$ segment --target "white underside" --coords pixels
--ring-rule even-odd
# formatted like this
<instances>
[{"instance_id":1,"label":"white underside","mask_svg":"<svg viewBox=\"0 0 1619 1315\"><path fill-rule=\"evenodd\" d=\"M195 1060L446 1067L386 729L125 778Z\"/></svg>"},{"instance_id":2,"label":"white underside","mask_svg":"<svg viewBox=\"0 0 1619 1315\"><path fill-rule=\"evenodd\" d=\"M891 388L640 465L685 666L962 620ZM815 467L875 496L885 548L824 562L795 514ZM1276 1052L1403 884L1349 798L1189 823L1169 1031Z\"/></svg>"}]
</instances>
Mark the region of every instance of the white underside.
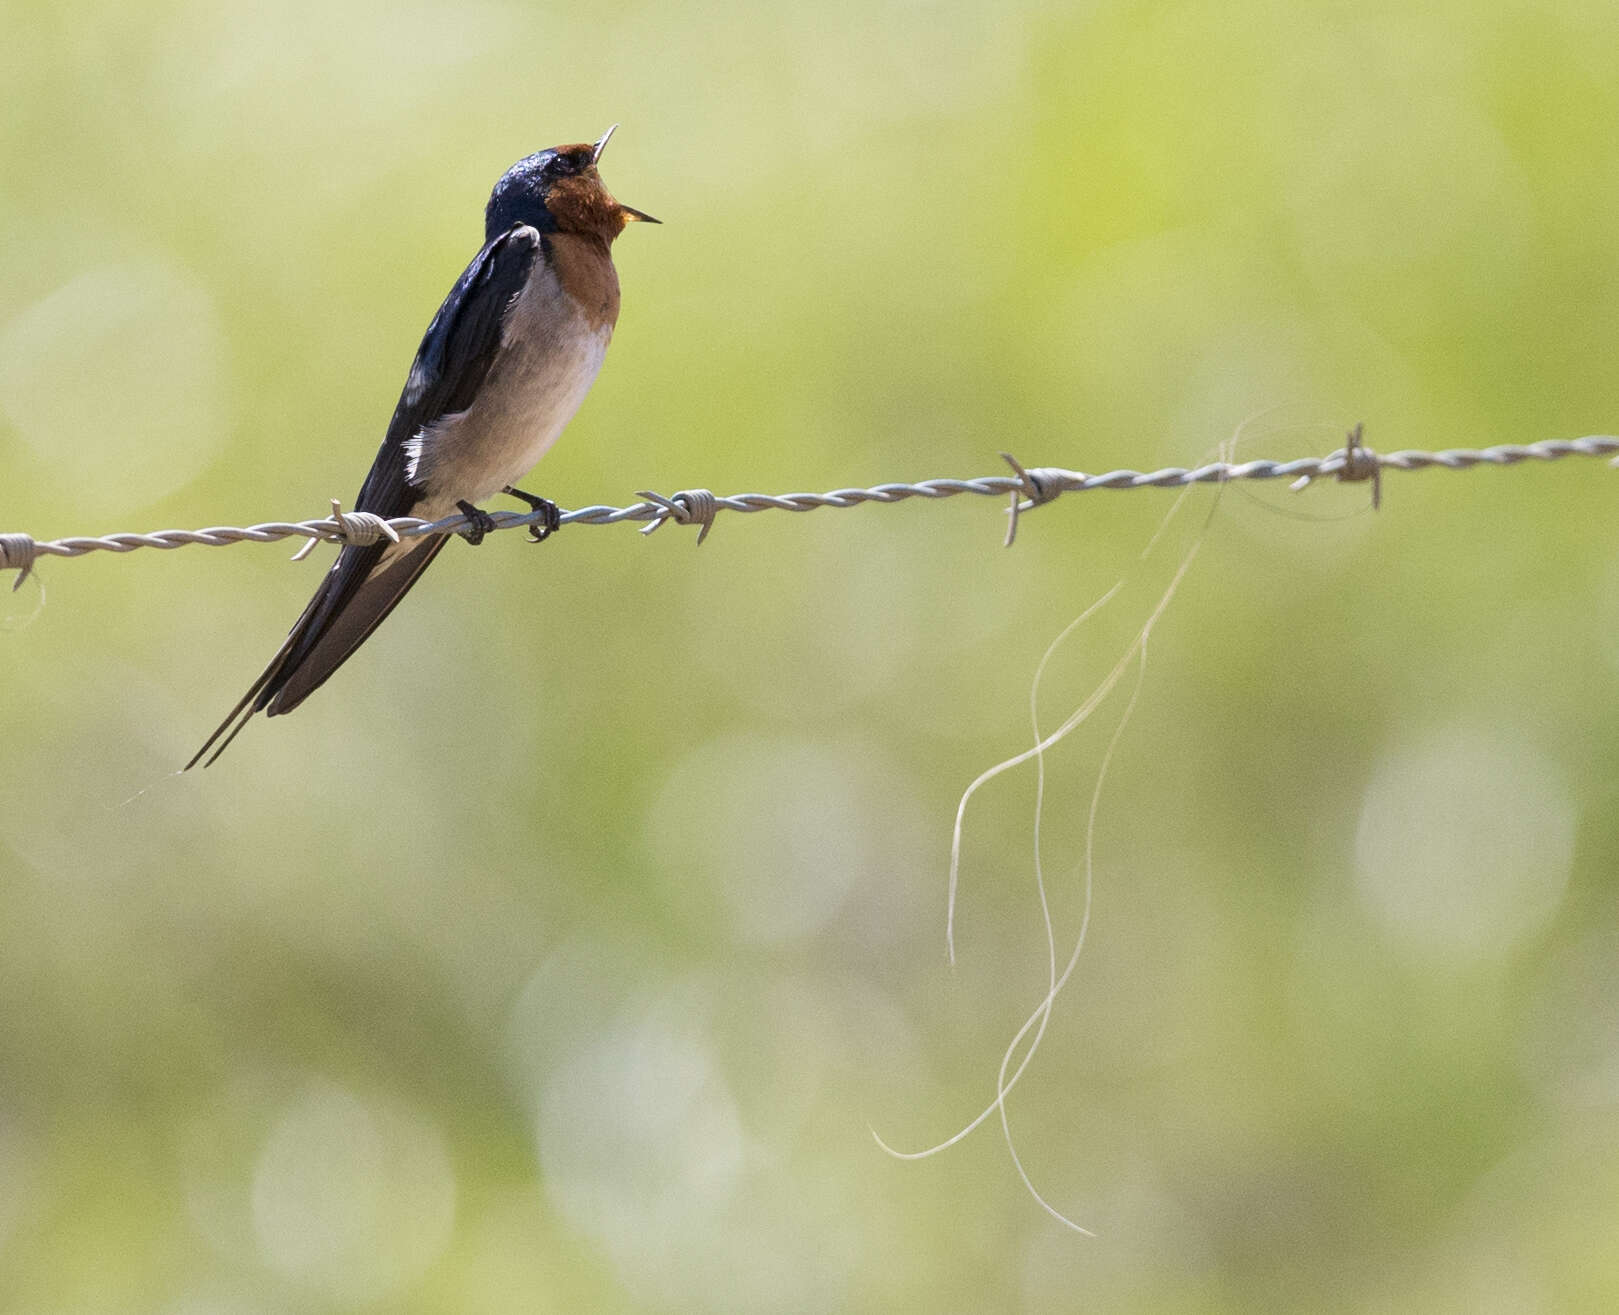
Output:
<instances>
[{"instance_id":1,"label":"white underside","mask_svg":"<svg viewBox=\"0 0 1619 1315\"><path fill-rule=\"evenodd\" d=\"M508 315L503 345L471 408L442 417L407 443L408 478L427 495L414 515L435 520L452 513L458 500L476 503L522 480L555 441L578 410L601 367L612 329L590 325L549 269L539 269Z\"/></svg>"}]
</instances>

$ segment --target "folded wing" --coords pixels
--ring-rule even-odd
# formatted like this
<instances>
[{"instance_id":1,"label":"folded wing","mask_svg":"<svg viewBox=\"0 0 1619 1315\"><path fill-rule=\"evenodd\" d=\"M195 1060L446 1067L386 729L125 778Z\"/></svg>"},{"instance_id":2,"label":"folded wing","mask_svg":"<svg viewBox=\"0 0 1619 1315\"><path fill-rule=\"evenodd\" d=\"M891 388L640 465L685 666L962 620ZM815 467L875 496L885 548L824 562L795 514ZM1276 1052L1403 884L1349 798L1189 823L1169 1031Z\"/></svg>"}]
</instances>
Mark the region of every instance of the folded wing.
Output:
<instances>
[{"instance_id":1,"label":"folded wing","mask_svg":"<svg viewBox=\"0 0 1619 1315\"><path fill-rule=\"evenodd\" d=\"M356 509L389 518L411 515L424 495L409 479L408 442L428 425L471 406L501 349L505 316L529 279L541 249L541 236L532 226L518 224L488 243L463 273L426 331L380 450L356 500ZM330 677L388 615L442 548L448 536L435 535L402 541L345 546L284 643L248 691L186 767L190 769L205 757L211 765L257 711L273 716L290 711Z\"/></svg>"}]
</instances>

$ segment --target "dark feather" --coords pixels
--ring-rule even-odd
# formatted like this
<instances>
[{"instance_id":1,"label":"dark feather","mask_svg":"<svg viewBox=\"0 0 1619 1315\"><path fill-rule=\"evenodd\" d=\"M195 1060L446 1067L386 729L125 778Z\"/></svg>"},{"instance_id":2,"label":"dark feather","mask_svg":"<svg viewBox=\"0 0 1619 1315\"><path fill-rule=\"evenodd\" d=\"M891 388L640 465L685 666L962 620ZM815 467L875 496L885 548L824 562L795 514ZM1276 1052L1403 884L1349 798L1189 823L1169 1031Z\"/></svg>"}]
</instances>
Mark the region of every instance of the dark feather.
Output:
<instances>
[{"instance_id":1,"label":"dark feather","mask_svg":"<svg viewBox=\"0 0 1619 1315\"><path fill-rule=\"evenodd\" d=\"M271 716L288 713L323 683L355 650L389 614L446 543L447 536L437 535L417 541L382 567L355 574L358 582L340 608L332 609L318 632L311 626L304 643L298 646L260 705Z\"/></svg>"},{"instance_id":2,"label":"dark feather","mask_svg":"<svg viewBox=\"0 0 1619 1315\"><path fill-rule=\"evenodd\" d=\"M534 228L519 224L489 241L464 271L427 329L380 449L356 499L355 509L388 518L410 515L424 495L409 479L408 442L435 421L471 407L501 347L505 315L528 281L542 242ZM269 716L288 712L322 684L387 616L445 544L443 535L396 547L388 542L345 546L285 642L251 688L186 767L193 767L223 737L208 763L213 762L252 716L263 709Z\"/></svg>"},{"instance_id":3,"label":"dark feather","mask_svg":"<svg viewBox=\"0 0 1619 1315\"><path fill-rule=\"evenodd\" d=\"M436 420L471 407L501 347L505 315L528 281L542 240L536 230L520 224L488 242L462 274L427 329L377 457L360 490L355 509L385 516L407 515L420 495L408 483L407 443Z\"/></svg>"}]
</instances>

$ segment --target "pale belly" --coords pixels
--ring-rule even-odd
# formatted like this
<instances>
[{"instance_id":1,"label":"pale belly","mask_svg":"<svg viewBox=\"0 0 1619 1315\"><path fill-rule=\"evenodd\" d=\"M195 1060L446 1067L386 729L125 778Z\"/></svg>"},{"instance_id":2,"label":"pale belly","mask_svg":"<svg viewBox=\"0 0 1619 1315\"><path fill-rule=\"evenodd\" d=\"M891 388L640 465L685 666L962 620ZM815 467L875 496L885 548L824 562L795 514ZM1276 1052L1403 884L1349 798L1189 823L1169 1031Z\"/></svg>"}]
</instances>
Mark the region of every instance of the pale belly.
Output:
<instances>
[{"instance_id":1,"label":"pale belly","mask_svg":"<svg viewBox=\"0 0 1619 1315\"><path fill-rule=\"evenodd\" d=\"M512 313L506 342L470 409L444 417L424 430L409 447L409 479L426 494L425 505L414 514L435 518L448 512L461 500L476 503L521 480L553 444L579 408L601 367L612 327L589 325L571 306L552 281L537 279Z\"/></svg>"}]
</instances>

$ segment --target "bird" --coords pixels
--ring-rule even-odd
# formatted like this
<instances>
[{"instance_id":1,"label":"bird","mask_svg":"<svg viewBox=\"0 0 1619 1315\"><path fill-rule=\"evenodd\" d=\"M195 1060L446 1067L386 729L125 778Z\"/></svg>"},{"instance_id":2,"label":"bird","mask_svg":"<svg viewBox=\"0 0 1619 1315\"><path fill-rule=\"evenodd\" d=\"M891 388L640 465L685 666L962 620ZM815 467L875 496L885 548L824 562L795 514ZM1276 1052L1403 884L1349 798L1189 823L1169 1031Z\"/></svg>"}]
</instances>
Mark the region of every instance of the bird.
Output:
<instances>
[{"instance_id":1,"label":"bird","mask_svg":"<svg viewBox=\"0 0 1619 1315\"><path fill-rule=\"evenodd\" d=\"M621 294L610 248L629 222L661 222L614 199L597 170L616 123L597 142L553 146L517 161L495 184L486 208L484 244L457 281L425 332L377 455L353 507L386 519L407 516L434 522L462 512L468 525L457 533L476 545L494 523L476 504L498 493L515 496L541 514L530 535L542 540L560 524L555 504L515 487L570 422L598 374L617 319ZM247 692L184 768L212 764L258 711L272 717L293 711L346 661L395 607L449 540L449 532L344 547L286 639Z\"/></svg>"}]
</instances>

